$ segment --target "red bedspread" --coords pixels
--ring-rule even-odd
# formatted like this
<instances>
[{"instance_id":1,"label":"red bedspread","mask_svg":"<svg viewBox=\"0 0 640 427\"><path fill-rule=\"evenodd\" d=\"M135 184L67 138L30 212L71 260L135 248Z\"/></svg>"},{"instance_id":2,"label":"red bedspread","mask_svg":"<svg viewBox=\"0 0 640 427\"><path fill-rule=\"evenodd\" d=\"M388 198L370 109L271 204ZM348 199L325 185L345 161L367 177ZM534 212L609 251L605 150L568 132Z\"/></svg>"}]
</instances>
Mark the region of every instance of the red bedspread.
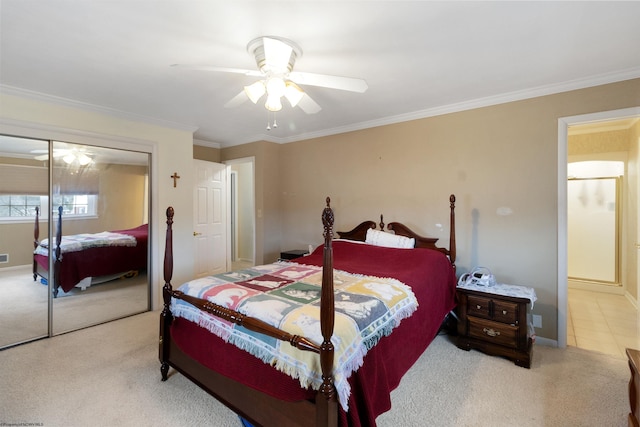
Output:
<instances>
[{"instance_id":1,"label":"red bedspread","mask_svg":"<svg viewBox=\"0 0 640 427\"><path fill-rule=\"evenodd\" d=\"M124 230L118 230L113 232L130 235L136 238L137 244L133 247L120 246L112 247L96 247L77 252L65 253L60 264L59 279L59 286L65 292L69 291L84 278L106 276L134 270L147 269L147 263L148 223L135 228ZM35 260L44 270L48 270L48 257L40 255L34 255Z\"/></svg>"},{"instance_id":2,"label":"red bedspread","mask_svg":"<svg viewBox=\"0 0 640 427\"><path fill-rule=\"evenodd\" d=\"M382 277L393 277L411 286L419 304L418 310L409 318L402 321L390 336L384 337L366 356L362 367L350 377L351 393L348 413L340 412L340 426L375 426L375 417L391 408L390 392L398 386L402 377L415 362L435 337L446 314L455 307L455 274L447 258L440 252L427 249L391 249L337 240L333 242L334 254L334 268L345 271ZM184 319L175 318L171 330L172 338L183 351L202 364L228 377L283 400L294 401L314 398L316 392L312 390L303 390L297 381L263 363L256 358L237 348L224 342L204 329ZM322 246L310 255L293 261L303 264L322 265ZM224 363L215 358L210 355L224 355Z\"/></svg>"}]
</instances>

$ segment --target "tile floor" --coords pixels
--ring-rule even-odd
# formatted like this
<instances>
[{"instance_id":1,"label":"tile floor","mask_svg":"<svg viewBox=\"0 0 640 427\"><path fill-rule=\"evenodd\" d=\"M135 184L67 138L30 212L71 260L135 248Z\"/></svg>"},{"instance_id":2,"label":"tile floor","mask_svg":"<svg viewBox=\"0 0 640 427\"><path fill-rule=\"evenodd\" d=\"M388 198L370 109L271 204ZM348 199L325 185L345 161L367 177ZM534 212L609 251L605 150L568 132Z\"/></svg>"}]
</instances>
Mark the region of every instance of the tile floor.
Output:
<instances>
[{"instance_id":1,"label":"tile floor","mask_svg":"<svg viewBox=\"0 0 640 427\"><path fill-rule=\"evenodd\" d=\"M569 312L567 323L567 344L588 350L625 357L625 347L640 349L640 319L638 311L625 296L569 288L568 292Z\"/></svg>"},{"instance_id":2,"label":"tile floor","mask_svg":"<svg viewBox=\"0 0 640 427\"><path fill-rule=\"evenodd\" d=\"M239 261L233 261L232 264L232 271L236 271L239 270L253 266L253 263L248 261L243 261L237 260Z\"/></svg>"}]
</instances>

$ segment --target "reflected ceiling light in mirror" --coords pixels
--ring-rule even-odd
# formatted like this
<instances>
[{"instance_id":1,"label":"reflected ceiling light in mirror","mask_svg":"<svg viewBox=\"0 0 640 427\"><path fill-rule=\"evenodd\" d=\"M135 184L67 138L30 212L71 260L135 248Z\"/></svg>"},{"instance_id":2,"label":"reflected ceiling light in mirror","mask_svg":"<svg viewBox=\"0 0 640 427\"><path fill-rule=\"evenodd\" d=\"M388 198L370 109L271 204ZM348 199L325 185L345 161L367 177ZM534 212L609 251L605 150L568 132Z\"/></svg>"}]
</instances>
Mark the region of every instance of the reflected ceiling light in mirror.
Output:
<instances>
[{"instance_id":1,"label":"reflected ceiling light in mirror","mask_svg":"<svg viewBox=\"0 0 640 427\"><path fill-rule=\"evenodd\" d=\"M67 164L73 164L76 160L81 166L85 166L89 164L93 161L91 157L81 152L75 152L71 151L63 157L63 161Z\"/></svg>"},{"instance_id":2,"label":"reflected ceiling light in mirror","mask_svg":"<svg viewBox=\"0 0 640 427\"><path fill-rule=\"evenodd\" d=\"M84 166L92 162L92 159L88 156L83 153L80 153L77 158L80 165Z\"/></svg>"}]
</instances>

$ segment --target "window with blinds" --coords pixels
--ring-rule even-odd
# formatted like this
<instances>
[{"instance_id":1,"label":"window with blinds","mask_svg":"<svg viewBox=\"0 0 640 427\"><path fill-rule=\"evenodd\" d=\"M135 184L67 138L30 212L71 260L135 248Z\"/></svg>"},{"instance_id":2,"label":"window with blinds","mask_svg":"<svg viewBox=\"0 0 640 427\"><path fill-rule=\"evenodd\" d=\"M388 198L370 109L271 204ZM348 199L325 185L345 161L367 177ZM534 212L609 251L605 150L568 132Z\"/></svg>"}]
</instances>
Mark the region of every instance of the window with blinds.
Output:
<instances>
[{"instance_id":1,"label":"window with blinds","mask_svg":"<svg viewBox=\"0 0 640 427\"><path fill-rule=\"evenodd\" d=\"M48 193L49 179L47 167L16 164L0 164L0 179L2 183L0 190L0 222L17 221L35 217L36 207L40 208L41 218L48 218ZM63 194L55 194L53 198L54 216L57 216L57 207L62 205L64 218L93 216L97 215L97 205L99 185L99 175L97 171L86 170L81 174L66 174L63 170L54 167L55 189Z\"/></svg>"}]
</instances>

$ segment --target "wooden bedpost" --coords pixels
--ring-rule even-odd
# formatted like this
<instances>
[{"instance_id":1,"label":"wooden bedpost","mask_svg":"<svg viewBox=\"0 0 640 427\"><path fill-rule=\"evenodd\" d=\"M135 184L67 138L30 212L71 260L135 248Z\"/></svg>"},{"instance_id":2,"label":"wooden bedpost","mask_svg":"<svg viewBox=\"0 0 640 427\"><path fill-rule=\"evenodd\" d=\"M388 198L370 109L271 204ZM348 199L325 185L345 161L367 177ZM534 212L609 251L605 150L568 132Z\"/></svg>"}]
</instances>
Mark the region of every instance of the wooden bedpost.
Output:
<instances>
[{"instance_id":1,"label":"wooden bedpost","mask_svg":"<svg viewBox=\"0 0 640 427\"><path fill-rule=\"evenodd\" d=\"M317 426L337 426L337 399L335 386L333 382L332 371L334 360L334 347L331 340L333 334L335 317L333 271L333 257L332 244L334 217L330 204L330 198L326 197L326 206L322 214L322 220L324 228L323 267L321 300L320 307L320 318L323 341L320 347L320 362L323 381L316 399L317 411Z\"/></svg>"},{"instance_id":2,"label":"wooden bedpost","mask_svg":"<svg viewBox=\"0 0 640 427\"><path fill-rule=\"evenodd\" d=\"M163 287L163 309L161 313L159 345L159 357L161 364L161 369L162 381L166 381L168 377L169 366L168 359L169 361L170 328L173 318L170 308L172 289L171 281L173 272L172 229L174 210L171 206L166 211L167 223L164 261L164 279L165 283Z\"/></svg>"},{"instance_id":3,"label":"wooden bedpost","mask_svg":"<svg viewBox=\"0 0 640 427\"><path fill-rule=\"evenodd\" d=\"M449 199L450 201L450 233L449 254L450 260L455 272L456 248L455 220L455 204L456 198L454 194L451 194Z\"/></svg>"},{"instance_id":4,"label":"wooden bedpost","mask_svg":"<svg viewBox=\"0 0 640 427\"><path fill-rule=\"evenodd\" d=\"M35 207L35 211L36 213L35 217L34 230L34 239L33 246L34 244L33 267L33 276L35 282L37 279L37 262L35 256L35 251L37 248L39 244L39 214L40 210L39 207Z\"/></svg>"},{"instance_id":5,"label":"wooden bedpost","mask_svg":"<svg viewBox=\"0 0 640 427\"><path fill-rule=\"evenodd\" d=\"M56 241L54 261L53 274L53 295L56 299L60 285L60 284L61 252L62 228L62 222L63 206L58 206L58 216L56 232ZM51 280L51 274L49 271L49 280Z\"/></svg>"}]
</instances>

